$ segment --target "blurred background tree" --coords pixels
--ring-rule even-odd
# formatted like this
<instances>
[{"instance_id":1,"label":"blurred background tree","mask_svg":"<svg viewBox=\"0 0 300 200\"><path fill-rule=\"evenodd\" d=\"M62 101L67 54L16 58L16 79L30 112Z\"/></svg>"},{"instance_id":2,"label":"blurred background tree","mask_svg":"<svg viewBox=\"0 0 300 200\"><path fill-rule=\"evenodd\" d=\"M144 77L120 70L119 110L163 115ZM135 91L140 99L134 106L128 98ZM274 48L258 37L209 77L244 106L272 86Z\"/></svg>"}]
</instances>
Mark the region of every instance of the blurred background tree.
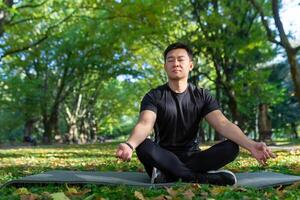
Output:
<instances>
[{"instance_id":1,"label":"blurred background tree","mask_svg":"<svg viewBox=\"0 0 300 200\"><path fill-rule=\"evenodd\" d=\"M183 41L190 45L195 53L195 67L190 77L190 82L200 87L209 89L219 102L223 112L249 136L255 139L270 142L275 138L297 138L299 130L299 102L293 73L289 73L291 62L290 57L278 61L278 56L289 49L283 41L273 44L276 37L276 27L265 27L277 16L275 11L280 12L282 8L276 4L243 0L232 1L226 0L183 1L175 0L160 1L156 0L146 1L104 1L100 0L74 1L49 0L41 1L29 0L15 1L4 0L0 5L0 143L17 142L34 138L38 143L49 144L54 142L75 143L95 143L100 137L112 138L128 135L138 118L140 102L146 92L167 81L166 76L163 70L163 60L162 53L168 44L178 41ZM202 140L218 140L222 138L205 123L200 123L200 133ZM293 53L297 65L299 61L297 47Z\"/></svg>"}]
</instances>

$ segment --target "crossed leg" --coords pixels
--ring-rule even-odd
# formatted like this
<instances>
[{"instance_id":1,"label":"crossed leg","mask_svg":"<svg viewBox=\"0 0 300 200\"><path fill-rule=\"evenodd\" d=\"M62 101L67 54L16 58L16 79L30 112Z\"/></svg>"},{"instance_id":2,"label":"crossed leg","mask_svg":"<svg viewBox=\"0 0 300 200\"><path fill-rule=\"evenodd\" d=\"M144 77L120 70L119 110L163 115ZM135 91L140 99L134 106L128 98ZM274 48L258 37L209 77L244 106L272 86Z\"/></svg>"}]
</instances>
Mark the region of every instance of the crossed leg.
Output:
<instances>
[{"instance_id":1,"label":"crossed leg","mask_svg":"<svg viewBox=\"0 0 300 200\"><path fill-rule=\"evenodd\" d=\"M233 161L237 157L239 150L238 145L233 142L229 140L224 141L213 146L206 150L202 151L185 152L175 153L161 147L149 139L145 139L136 149L137 156L144 166L147 174L151 177L153 167L155 167L162 171L170 180L175 181L179 179L186 182L191 182L195 181L196 173L203 173L210 170L215 170L220 168Z\"/></svg>"}]
</instances>

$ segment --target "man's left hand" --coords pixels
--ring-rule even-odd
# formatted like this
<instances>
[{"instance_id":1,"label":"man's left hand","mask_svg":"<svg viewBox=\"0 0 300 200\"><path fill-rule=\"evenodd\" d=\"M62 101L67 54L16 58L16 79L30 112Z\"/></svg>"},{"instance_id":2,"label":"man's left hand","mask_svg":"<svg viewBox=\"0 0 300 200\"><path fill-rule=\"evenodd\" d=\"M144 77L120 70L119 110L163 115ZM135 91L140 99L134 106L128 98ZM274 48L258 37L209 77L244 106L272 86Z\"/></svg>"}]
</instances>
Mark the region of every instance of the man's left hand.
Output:
<instances>
[{"instance_id":1,"label":"man's left hand","mask_svg":"<svg viewBox=\"0 0 300 200\"><path fill-rule=\"evenodd\" d=\"M272 152L267 146L264 142L255 142L250 150L250 151L252 155L260 164L265 165L266 165L267 160L270 158L274 158L276 157Z\"/></svg>"}]
</instances>

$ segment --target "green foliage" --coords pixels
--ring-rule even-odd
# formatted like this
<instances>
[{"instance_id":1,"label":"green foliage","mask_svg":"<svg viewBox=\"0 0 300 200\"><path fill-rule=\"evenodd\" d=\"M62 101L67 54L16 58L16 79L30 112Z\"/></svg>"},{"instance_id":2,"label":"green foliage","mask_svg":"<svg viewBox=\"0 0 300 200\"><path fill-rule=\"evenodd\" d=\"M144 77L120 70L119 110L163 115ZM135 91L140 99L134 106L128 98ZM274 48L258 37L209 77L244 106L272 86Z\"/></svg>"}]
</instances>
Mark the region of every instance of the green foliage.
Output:
<instances>
[{"instance_id":1,"label":"green foliage","mask_svg":"<svg viewBox=\"0 0 300 200\"><path fill-rule=\"evenodd\" d=\"M291 107L290 99L281 98L286 94L281 81L270 82L267 62L274 58L277 50L268 43L264 35L264 30L253 7L247 1L180 1L176 0L160 1L156 0L146 1L62 1L58 0L38 1L26 1L16 1L11 8L2 2L0 9L5 10L7 14L6 20L1 24L0 45L0 75L0 117L0 137L3 142L16 133L22 131L27 120L36 119L34 134L41 135L48 131L46 125L51 125L50 132L63 133L67 132L70 125L66 121L66 106L72 111L76 110L76 103L80 94L82 98L81 112L89 113L77 120L76 125L80 126L84 120L88 121L88 114L97 122L98 134L115 135L128 133L137 118L140 100L147 91L167 81L163 68L162 52L169 43L177 41L184 41L190 44L195 52L195 66L190 80L201 87L210 88L218 97L224 111L230 118L231 114L228 92L235 94L238 110L252 131L255 129L255 118L258 104L266 100L273 108L285 101ZM274 121L283 121L274 108ZM291 108L293 122L300 123ZM288 124L291 117L285 117L284 124ZM271 8L266 8L267 17L271 12Z\"/></svg>"},{"instance_id":2,"label":"green foliage","mask_svg":"<svg viewBox=\"0 0 300 200\"><path fill-rule=\"evenodd\" d=\"M95 108L95 112L98 113L99 123L99 129L102 134L119 135L124 131L130 131L136 121L139 111L140 102L144 92L144 90L139 88L139 82L133 83L126 81L120 81L113 79L108 82L104 83L101 88L101 92L99 96L101 100L97 102ZM131 92L135 90L137 92ZM123 134L129 134L125 132ZM124 128L129 127L130 128Z\"/></svg>"},{"instance_id":3,"label":"green foliage","mask_svg":"<svg viewBox=\"0 0 300 200\"><path fill-rule=\"evenodd\" d=\"M280 87L280 85L277 85L268 81L268 77L270 76L271 70L267 68L268 69L257 69L253 68L252 70L245 70L241 71L237 74L235 88L238 97L239 103L239 109L243 114L247 116L247 114L252 113L253 116L257 113L258 105L262 104L262 103L270 105L275 107L279 104L283 102L287 93L286 89ZM245 77L247 77L247 81L245 81Z\"/></svg>"}]
</instances>

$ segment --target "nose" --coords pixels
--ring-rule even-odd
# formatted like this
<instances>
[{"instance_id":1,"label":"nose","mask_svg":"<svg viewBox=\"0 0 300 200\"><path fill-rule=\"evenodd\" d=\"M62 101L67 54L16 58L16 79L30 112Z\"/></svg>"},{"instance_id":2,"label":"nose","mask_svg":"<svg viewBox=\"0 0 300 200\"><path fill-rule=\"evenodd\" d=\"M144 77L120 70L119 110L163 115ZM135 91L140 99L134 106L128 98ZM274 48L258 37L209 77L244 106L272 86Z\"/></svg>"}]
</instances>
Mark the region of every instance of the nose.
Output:
<instances>
[{"instance_id":1,"label":"nose","mask_svg":"<svg viewBox=\"0 0 300 200\"><path fill-rule=\"evenodd\" d=\"M174 66L179 66L179 62L176 58L174 61Z\"/></svg>"}]
</instances>

